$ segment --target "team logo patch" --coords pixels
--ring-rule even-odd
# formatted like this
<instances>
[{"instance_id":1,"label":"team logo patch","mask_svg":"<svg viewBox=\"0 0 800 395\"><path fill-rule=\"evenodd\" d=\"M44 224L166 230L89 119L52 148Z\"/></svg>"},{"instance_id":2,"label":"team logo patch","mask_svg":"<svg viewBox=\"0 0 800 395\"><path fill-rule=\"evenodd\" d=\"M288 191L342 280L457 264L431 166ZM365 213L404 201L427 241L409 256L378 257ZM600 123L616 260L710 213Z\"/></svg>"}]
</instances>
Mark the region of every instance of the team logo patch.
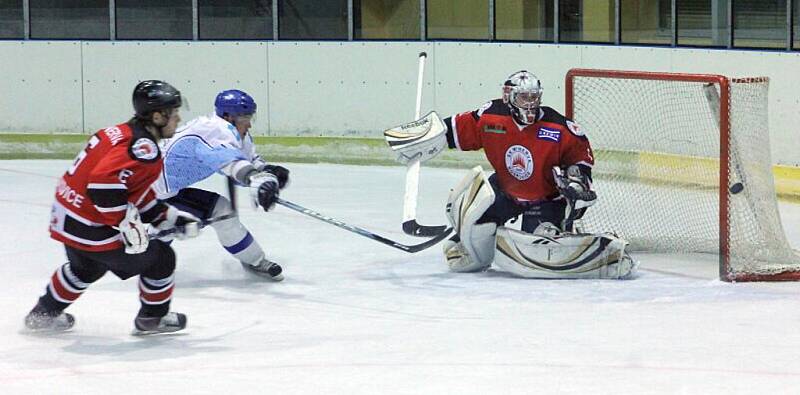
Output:
<instances>
[{"instance_id":1,"label":"team logo patch","mask_svg":"<svg viewBox=\"0 0 800 395\"><path fill-rule=\"evenodd\" d=\"M585 133L580 126L580 125L572 121L567 120L566 122L567 126L571 133L575 135L580 137L585 136Z\"/></svg>"},{"instance_id":2,"label":"team logo patch","mask_svg":"<svg viewBox=\"0 0 800 395\"><path fill-rule=\"evenodd\" d=\"M547 140L558 142L560 141L560 131L558 130L544 128L540 128L538 132L538 139Z\"/></svg>"},{"instance_id":3,"label":"team logo patch","mask_svg":"<svg viewBox=\"0 0 800 395\"><path fill-rule=\"evenodd\" d=\"M131 151L136 158L144 160L151 160L155 159L158 155L158 148L156 144L151 140L147 138L139 138L132 146Z\"/></svg>"},{"instance_id":4,"label":"team logo patch","mask_svg":"<svg viewBox=\"0 0 800 395\"><path fill-rule=\"evenodd\" d=\"M505 161L508 172L515 178L521 181L527 180L532 175L534 168L534 161L531 152L523 146L519 145L516 145L509 147L505 154Z\"/></svg>"}]
</instances>

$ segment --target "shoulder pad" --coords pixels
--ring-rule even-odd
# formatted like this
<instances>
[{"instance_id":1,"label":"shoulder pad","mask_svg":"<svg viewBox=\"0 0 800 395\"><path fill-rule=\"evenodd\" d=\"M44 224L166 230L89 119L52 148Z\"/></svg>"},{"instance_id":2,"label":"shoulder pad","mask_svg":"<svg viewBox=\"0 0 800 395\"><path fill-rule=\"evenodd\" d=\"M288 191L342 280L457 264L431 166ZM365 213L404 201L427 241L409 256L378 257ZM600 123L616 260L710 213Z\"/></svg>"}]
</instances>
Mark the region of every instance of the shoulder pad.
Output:
<instances>
[{"instance_id":1,"label":"shoulder pad","mask_svg":"<svg viewBox=\"0 0 800 395\"><path fill-rule=\"evenodd\" d=\"M567 119L566 121L566 125L569 131L574 135L580 137L585 137L585 133L578 123L575 122Z\"/></svg>"},{"instance_id":2,"label":"shoulder pad","mask_svg":"<svg viewBox=\"0 0 800 395\"><path fill-rule=\"evenodd\" d=\"M540 121L559 124L563 126L567 126L567 121L568 119L558 112L552 108L545 106L540 107L543 112L543 115Z\"/></svg>"},{"instance_id":3,"label":"shoulder pad","mask_svg":"<svg viewBox=\"0 0 800 395\"><path fill-rule=\"evenodd\" d=\"M507 104L503 103L502 99L496 99L486 103L478 110L477 115L480 116L484 114L503 115L510 115L510 110Z\"/></svg>"}]
</instances>

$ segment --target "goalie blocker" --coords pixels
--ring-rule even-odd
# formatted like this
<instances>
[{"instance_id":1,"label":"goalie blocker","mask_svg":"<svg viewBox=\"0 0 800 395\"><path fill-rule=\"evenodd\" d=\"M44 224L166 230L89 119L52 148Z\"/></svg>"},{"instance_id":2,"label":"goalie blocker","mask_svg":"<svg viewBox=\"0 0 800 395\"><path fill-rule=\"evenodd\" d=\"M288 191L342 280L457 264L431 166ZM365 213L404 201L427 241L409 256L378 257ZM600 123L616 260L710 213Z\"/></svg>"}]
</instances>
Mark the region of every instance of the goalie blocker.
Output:
<instances>
[{"instance_id":1,"label":"goalie blocker","mask_svg":"<svg viewBox=\"0 0 800 395\"><path fill-rule=\"evenodd\" d=\"M447 147L447 143L445 134L447 129L446 126L434 110L418 120L389 129L384 132L385 138L390 147L397 155L397 161L405 165L416 160L422 163L438 155Z\"/></svg>"},{"instance_id":2,"label":"goalie blocker","mask_svg":"<svg viewBox=\"0 0 800 395\"><path fill-rule=\"evenodd\" d=\"M522 232L485 221L484 215L495 202L496 196L491 184L480 166L474 168L451 192L446 207L446 214L457 234L444 244L445 257L450 270L456 272L472 272L487 269L493 262L498 268L520 277L553 279L623 279L631 277L635 272L636 264L625 252L628 243L610 233L590 234L563 233L550 222L542 222L533 233Z\"/></svg>"}]
</instances>

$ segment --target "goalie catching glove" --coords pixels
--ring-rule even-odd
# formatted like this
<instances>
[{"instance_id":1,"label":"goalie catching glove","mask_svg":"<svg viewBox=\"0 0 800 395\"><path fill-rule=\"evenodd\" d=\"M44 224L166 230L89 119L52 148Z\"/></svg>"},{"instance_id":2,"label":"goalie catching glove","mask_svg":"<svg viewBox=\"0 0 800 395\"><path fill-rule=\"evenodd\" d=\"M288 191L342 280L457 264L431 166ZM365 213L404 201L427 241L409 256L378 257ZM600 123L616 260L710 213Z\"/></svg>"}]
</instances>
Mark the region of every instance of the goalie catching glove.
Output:
<instances>
[{"instance_id":1,"label":"goalie catching glove","mask_svg":"<svg viewBox=\"0 0 800 395\"><path fill-rule=\"evenodd\" d=\"M386 130L384 133L385 138L390 147L397 155L396 160L404 165L415 161L424 162L436 156L442 152L447 145L446 134L447 128L436 112L430 112L425 116L418 120Z\"/></svg>"},{"instance_id":2,"label":"goalie catching glove","mask_svg":"<svg viewBox=\"0 0 800 395\"><path fill-rule=\"evenodd\" d=\"M574 210L578 210L592 206L596 202L597 196L595 191L591 189L591 180L587 173L584 172L579 165L572 165L567 168L566 175L560 167L554 167L553 172L555 181L560 193L565 197Z\"/></svg>"}]
</instances>

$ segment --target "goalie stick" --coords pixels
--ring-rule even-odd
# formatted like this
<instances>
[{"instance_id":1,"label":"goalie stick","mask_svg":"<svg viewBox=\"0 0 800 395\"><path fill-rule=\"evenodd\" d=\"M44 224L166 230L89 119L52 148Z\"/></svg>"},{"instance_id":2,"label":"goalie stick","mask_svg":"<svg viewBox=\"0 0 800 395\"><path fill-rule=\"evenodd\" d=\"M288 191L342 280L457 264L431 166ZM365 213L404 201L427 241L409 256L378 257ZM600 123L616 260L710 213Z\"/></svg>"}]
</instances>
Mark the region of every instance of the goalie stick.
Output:
<instances>
[{"instance_id":1,"label":"goalie stick","mask_svg":"<svg viewBox=\"0 0 800 395\"><path fill-rule=\"evenodd\" d=\"M324 215L296 204L276 197L275 202L278 204L303 214L368 238L397 249L410 253L415 253L428 248L436 244L448 236L452 228L446 229L435 237L419 244L411 245L407 245L399 243L353 225L350 225L336 219Z\"/></svg>"},{"instance_id":2,"label":"goalie stick","mask_svg":"<svg viewBox=\"0 0 800 395\"><path fill-rule=\"evenodd\" d=\"M408 164L406 176L406 185L404 198L403 217L402 229L406 234L419 237L425 237L440 236L446 232L449 233L446 226L429 226L419 224L416 219L416 211L418 192L419 177L421 164L419 160L414 160ZM416 120L420 117L423 76L425 62L427 55L424 51L419 54L419 64L417 84L415 115L414 119Z\"/></svg>"}]
</instances>

